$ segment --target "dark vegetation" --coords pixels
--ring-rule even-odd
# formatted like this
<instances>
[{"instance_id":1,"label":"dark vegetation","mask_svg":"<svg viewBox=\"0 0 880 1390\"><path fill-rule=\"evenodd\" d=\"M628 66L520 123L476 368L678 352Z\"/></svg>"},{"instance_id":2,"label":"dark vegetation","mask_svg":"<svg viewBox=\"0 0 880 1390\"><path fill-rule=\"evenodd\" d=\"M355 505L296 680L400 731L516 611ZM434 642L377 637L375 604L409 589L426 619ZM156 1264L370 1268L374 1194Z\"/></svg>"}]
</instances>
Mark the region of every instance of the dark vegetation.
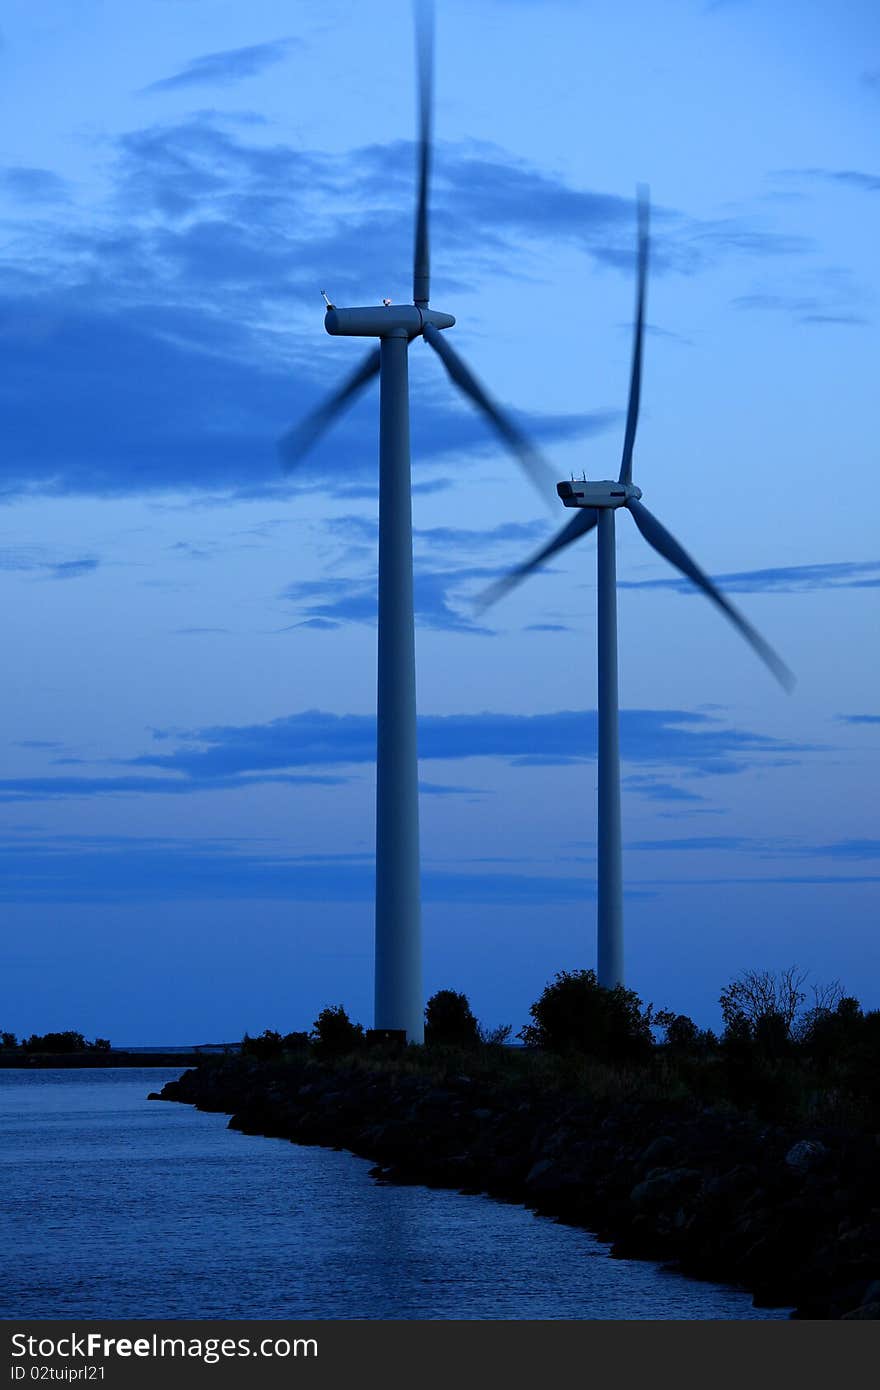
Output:
<instances>
[{"instance_id":1,"label":"dark vegetation","mask_svg":"<svg viewBox=\"0 0 880 1390\"><path fill-rule=\"evenodd\" d=\"M593 970L559 971L530 1009L531 1021L516 1035L523 1047L509 1047L510 1026L487 1029L477 1020L464 993L441 989L426 1003L424 1048L369 1048L364 1027L351 1021L342 1004L323 1008L309 1033L268 1031L242 1040L242 1054L264 1061L304 1053L325 1060L370 1056L372 1065L438 1076L463 1052L467 1071L511 1079L541 1076L542 1084L623 1097L636 1095L677 1104L715 1104L764 1119L839 1124L880 1130L880 1010L866 1011L837 984L809 987L806 974L795 967L779 972L746 971L725 987L720 996L721 1034L698 1027L688 1016L645 1004L632 989L602 989Z\"/></svg>"},{"instance_id":2,"label":"dark vegetation","mask_svg":"<svg viewBox=\"0 0 880 1390\"><path fill-rule=\"evenodd\" d=\"M111 1041L98 1037L92 1042L87 1041L81 1033L73 1030L66 1030L59 1032L50 1032L44 1035L33 1034L19 1043L14 1033L4 1031L0 1032L0 1051L7 1053L16 1051L28 1054L52 1054L59 1055L86 1052L105 1052L111 1049Z\"/></svg>"}]
</instances>

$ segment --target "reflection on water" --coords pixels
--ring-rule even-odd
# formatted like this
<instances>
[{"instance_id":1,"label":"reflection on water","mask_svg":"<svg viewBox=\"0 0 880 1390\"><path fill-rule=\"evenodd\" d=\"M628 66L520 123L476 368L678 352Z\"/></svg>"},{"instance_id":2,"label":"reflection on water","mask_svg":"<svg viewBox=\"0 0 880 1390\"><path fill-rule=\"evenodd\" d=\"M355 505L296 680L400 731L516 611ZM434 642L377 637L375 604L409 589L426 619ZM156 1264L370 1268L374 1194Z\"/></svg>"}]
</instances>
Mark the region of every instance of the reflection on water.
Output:
<instances>
[{"instance_id":1,"label":"reflection on water","mask_svg":"<svg viewBox=\"0 0 880 1390\"><path fill-rule=\"evenodd\" d=\"M645 1262L612 1259L590 1235L486 1198L416 1187L379 1186L368 1176L369 1162L344 1153L229 1132L226 1117L144 1098L180 1070L141 1069L0 1071L0 1173L4 1195L1 1236L6 1272L0 1284L0 1316L71 1319L121 1318L598 1319L760 1319L785 1317L784 1311L754 1310L747 1294L688 1280Z\"/></svg>"}]
</instances>

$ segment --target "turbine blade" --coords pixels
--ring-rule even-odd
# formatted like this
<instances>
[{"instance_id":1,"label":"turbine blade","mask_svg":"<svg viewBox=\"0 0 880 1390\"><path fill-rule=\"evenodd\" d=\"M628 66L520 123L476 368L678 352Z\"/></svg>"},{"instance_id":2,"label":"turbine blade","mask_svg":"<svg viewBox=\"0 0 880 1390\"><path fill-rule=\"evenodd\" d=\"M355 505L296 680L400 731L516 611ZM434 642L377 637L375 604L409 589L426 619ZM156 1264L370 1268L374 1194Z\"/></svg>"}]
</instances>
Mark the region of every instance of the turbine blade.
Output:
<instances>
[{"instance_id":1,"label":"turbine blade","mask_svg":"<svg viewBox=\"0 0 880 1390\"><path fill-rule=\"evenodd\" d=\"M482 385L440 332L427 322L423 327L423 336L441 359L452 381L482 412L497 434L515 455L544 500L549 503L555 492L552 473L540 454L517 425L490 397Z\"/></svg>"},{"instance_id":2,"label":"turbine blade","mask_svg":"<svg viewBox=\"0 0 880 1390\"><path fill-rule=\"evenodd\" d=\"M343 383L340 388L313 410L298 424L286 432L277 443L284 471L290 471L299 463L321 435L334 421L380 370L380 349L373 349L356 369Z\"/></svg>"},{"instance_id":3,"label":"turbine blade","mask_svg":"<svg viewBox=\"0 0 880 1390\"><path fill-rule=\"evenodd\" d=\"M623 483L632 483L632 459L639 413L640 399L646 287L649 250L649 194L646 186L640 185L637 192L638 232L636 307L629 397L625 430L625 435L619 481Z\"/></svg>"},{"instance_id":4,"label":"turbine blade","mask_svg":"<svg viewBox=\"0 0 880 1390\"><path fill-rule=\"evenodd\" d=\"M475 601L478 611L483 611L504 596L554 554L562 550L581 536L586 534L597 525L598 513L595 508L579 508L568 524L548 543L527 560L496 581L480 594Z\"/></svg>"},{"instance_id":5,"label":"turbine blade","mask_svg":"<svg viewBox=\"0 0 880 1390\"><path fill-rule=\"evenodd\" d=\"M415 0L416 47L418 76L418 187L416 208L413 283L413 302L418 307L427 307L430 296L430 258L428 212L429 187L432 159L433 62L434 17L432 0Z\"/></svg>"},{"instance_id":6,"label":"turbine blade","mask_svg":"<svg viewBox=\"0 0 880 1390\"><path fill-rule=\"evenodd\" d=\"M638 500L630 499L627 505L643 537L655 550L695 584L721 609L765 663L782 686L790 693L795 683L794 675L777 654L730 602L658 520Z\"/></svg>"}]
</instances>

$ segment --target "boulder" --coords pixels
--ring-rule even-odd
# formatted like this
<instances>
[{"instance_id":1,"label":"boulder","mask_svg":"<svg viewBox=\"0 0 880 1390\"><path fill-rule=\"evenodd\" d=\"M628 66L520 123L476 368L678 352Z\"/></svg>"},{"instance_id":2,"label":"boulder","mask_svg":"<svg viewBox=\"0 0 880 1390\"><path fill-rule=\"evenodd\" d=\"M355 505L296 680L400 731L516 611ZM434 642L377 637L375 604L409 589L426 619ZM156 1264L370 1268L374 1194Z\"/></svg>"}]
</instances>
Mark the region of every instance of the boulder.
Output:
<instances>
[{"instance_id":1,"label":"boulder","mask_svg":"<svg viewBox=\"0 0 880 1390\"><path fill-rule=\"evenodd\" d=\"M805 1175L813 1170L821 1164L826 1156L828 1151L820 1141L808 1140L801 1140L794 1144L787 1152L784 1159L785 1165L796 1174Z\"/></svg>"}]
</instances>

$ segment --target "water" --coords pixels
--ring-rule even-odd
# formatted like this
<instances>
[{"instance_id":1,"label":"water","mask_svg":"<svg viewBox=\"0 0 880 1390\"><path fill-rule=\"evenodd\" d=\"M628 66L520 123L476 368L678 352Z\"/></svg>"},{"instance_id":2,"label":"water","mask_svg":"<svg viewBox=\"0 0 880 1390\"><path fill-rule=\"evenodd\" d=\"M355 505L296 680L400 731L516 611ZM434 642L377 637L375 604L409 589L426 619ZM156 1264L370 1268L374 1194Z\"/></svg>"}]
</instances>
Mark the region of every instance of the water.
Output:
<instances>
[{"instance_id":1,"label":"water","mask_svg":"<svg viewBox=\"0 0 880 1390\"><path fill-rule=\"evenodd\" d=\"M0 1317L80 1319L116 1318L443 1319L762 1319L786 1316L783 1312L752 1309L748 1294L684 1279L645 1261L613 1260L592 1236L491 1199L438 1190L378 1185L368 1176L369 1162L344 1153L229 1132L225 1116L145 1099L180 1069L103 1069L99 1070L0 1070L0 1179L3 1196L0 1238L5 1270L0 1286Z\"/></svg>"}]
</instances>

